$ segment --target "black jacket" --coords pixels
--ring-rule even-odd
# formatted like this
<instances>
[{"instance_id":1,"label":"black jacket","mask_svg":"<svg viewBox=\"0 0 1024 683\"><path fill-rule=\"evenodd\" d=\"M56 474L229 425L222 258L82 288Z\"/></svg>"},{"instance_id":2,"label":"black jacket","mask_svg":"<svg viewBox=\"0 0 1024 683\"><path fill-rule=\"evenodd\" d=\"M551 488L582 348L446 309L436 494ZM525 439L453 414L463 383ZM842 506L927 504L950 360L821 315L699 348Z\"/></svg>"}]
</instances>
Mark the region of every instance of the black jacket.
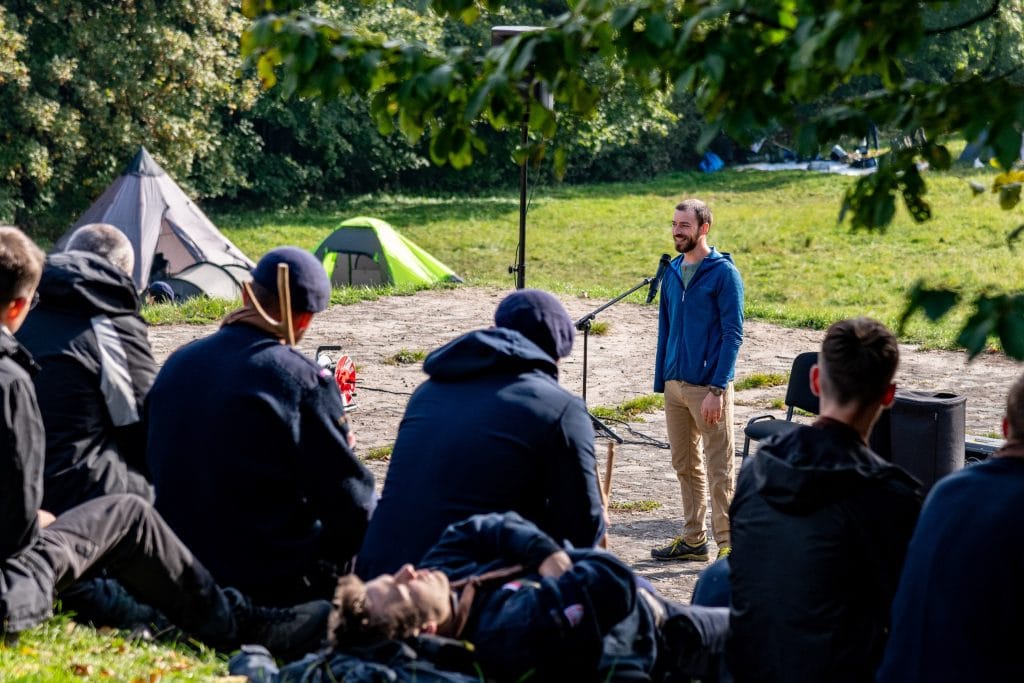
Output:
<instances>
[{"instance_id":1,"label":"black jacket","mask_svg":"<svg viewBox=\"0 0 1024 683\"><path fill-rule=\"evenodd\" d=\"M0 326L0 564L33 544L39 534L37 514L42 496L42 471L44 456L44 436L43 425L34 394L30 373L36 369L29 354L10 334L5 327ZM0 596L4 592L0 585Z\"/></svg>"},{"instance_id":2,"label":"black jacket","mask_svg":"<svg viewBox=\"0 0 1024 683\"><path fill-rule=\"evenodd\" d=\"M57 514L95 497L115 493L135 493L152 502L153 494L145 476L145 430L141 421L142 405L156 372L145 323L138 313L140 302L131 278L102 257L86 252L75 251L49 255L39 286L40 304L28 317L17 335L43 369L33 378L46 432L46 460L43 508Z\"/></svg>"},{"instance_id":3,"label":"black jacket","mask_svg":"<svg viewBox=\"0 0 1024 683\"><path fill-rule=\"evenodd\" d=\"M430 379L418 387L408 404L398 432L380 502L359 555L357 571L364 579L395 571L405 562L417 562L449 525L475 514L513 510L537 525L560 543L567 540L577 547L591 547L604 531L601 501L596 478L593 427L582 401L557 384L557 366L550 356L518 332L501 328L473 331L430 353L423 366Z\"/></svg>"},{"instance_id":4,"label":"black jacket","mask_svg":"<svg viewBox=\"0 0 1024 683\"><path fill-rule=\"evenodd\" d=\"M881 459L864 445L856 431L842 423L822 418L813 426L800 427L784 437L767 441L742 469L730 513L733 547L730 557L732 600L729 665L737 681L831 682L872 680L883 651L891 603L920 506L919 483L903 470Z\"/></svg>"},{"instance_id":5,"label":"black jacket","mask_svg":"<svg viewBox=\"0 0 1024 683\"><path fill-rule=\"evenodd\" d=\"M342 399L332 376L301 353L254 327L239 324L226 326L210 336L188 344L172 354L157 376L146 405L149 431L147 454L157 496L156 509L222 585L232 585L265 601L281 595L288 586L316 573L324 561L338 566L350 561L360 546L375 500L373 477L349 448Z\"/></svg>"},{"instance_id":6,"label":"black jacket","mask_svg":"<svg viewBox=\"0 0 1024 683\"><path fill-rule=\"evenodd\" d=\"M525 570L519 578L482 585L476 592L464 631L457 636L472 642L485 674L498 680L519 681L532 671L531 680L607 680L597 675L605 635L638 607L637 587L632 571L614 556L599 550L570 551L573 566L557 579L541 577L536 571L545 558L559 549L553 539L514 513L478 515L449 527L438 542L423 559L422 567L439 569L453 581L520 564Z\"/></svg>"}]
</instances>

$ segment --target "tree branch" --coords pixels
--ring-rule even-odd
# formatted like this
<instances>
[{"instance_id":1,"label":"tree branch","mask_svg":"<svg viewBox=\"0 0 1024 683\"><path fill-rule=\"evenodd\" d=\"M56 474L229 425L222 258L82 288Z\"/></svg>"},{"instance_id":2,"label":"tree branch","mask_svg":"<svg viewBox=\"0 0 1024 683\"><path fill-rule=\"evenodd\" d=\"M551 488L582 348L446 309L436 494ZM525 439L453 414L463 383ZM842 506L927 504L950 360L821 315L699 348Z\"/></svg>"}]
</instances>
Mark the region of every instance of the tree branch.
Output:
<instances>
[{"instance_id":1,"label":"tree branch","mask_svg":"<svg viewBox=\"0 0 1024 683\"><path fill-rule=\"evenodd\" d=\"M990 18L999 12L1001 0L994 0L992 5L989 9L982 13L955 25L934 29L925 30L924 35L929 36L933 36L940 35L965 29Z\"/></svg>"}]
</instances>

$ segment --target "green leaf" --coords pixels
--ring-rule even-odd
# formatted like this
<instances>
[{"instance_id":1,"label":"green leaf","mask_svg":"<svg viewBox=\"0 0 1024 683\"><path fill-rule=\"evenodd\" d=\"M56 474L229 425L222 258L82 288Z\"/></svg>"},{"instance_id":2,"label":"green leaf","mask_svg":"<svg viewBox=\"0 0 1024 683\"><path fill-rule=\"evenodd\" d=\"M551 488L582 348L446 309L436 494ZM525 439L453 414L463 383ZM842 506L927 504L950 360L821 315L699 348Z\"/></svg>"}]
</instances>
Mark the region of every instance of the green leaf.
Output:
<instances>
[{"instance_id":1,"label":"green leaf","mask_svg":"<svg viewBox=\"0 0 1024 683\"><path fill-rule=\"evenodd\" d=\"M944 289L928 289L924 287L922 282L918 281L908 294L907 304L900 318L898 326L898 333L902 334L906 323L915 311L921 310L929 320L934 322L946 315L949 311L959 300L959 294L955 291Z\"/></svg>"},{"instance_id":2,"label":"green leaf","mask_svg":"<svg viewBox=\"0 0 1024 683\"><path fill-rule=\"evenodd\" d=\"M716 53L711 53L704 57L704 65L710 79L719 84L723 82L725 69L725 62L723 57Z\"/></svg>"},{"instance_id":3,"label":"green leaf","mask_svg":"<svg viewBox=\"0 0 1024 683\"><path fill-rule=\"evenodd\" d=\"M660 14L652 14L647 17L647 25L645 30L645 34L650 42L661 49L672 42L673 34L673 29L670 23Z\"/></svg>"},{"instance_id":4,"label":"green leaf","mask_svg":"<svg viewBox=\"0 0 1024 683\"><path fill-rule=\"evenodd\" d=\"M965 323L957 339L957 343L965 348L972 359L984 350L988 339L994 332L998 323L998 315L992 300L982 295L975 301L975 310Z\"/></svg>"},{"instance_id":5,"label":"green leaf","mask_svg":"<svg viewBox=\"0 0 1024 683\"><path fill-rule=\"evenodd\" d=\"M566 148L560 146L555 148L553 158L553 168L555 177L559 180L563 179L567 168L567 160L568 156Z\"/></svg>"},{"instance_id":6,"label":"green leaf","mask_svg":"<svg viewBox=\"0 0 1024 683\"><path fill-rule=\"evenodd\" d=\"M1010 305L1004 309L998 323L998 333L1001 344L1005 353L1012 358L1024 359L1024 297L1018 295L1009 301Z\"/></svg>"},{"instance_id":7,"label":"green leaf","mask_svg":"<svg viewBox=\"0 0 1024 683\"><path fill-rule=\"evenodd\" d=\"M836 67L843 72L848 71L853 64L858 54L858 50L861 39L860 33L856 31L849 31L844 35L835 48L835 57Z\"/></svg>"}]
</instances>

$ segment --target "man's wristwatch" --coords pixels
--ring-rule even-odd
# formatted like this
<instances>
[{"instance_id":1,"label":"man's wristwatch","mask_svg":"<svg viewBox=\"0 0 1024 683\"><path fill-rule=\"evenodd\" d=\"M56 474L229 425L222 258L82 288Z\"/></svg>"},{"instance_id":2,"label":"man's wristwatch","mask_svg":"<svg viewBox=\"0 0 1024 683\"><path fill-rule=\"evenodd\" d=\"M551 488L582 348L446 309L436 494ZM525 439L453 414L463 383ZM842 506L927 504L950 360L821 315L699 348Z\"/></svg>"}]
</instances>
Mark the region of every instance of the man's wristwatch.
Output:
<instances>
[{"instance_id":1,"label":"man's wristwatch","mask_svg":"<svg viewBox=\"0 0 1024 683\"><path fill-rule=\"evenodd\" d=\"M708 389L711 394L717 397L721 397L726 391L722 388L714 386L709 386Z\"/></svg>"}]
</instances>

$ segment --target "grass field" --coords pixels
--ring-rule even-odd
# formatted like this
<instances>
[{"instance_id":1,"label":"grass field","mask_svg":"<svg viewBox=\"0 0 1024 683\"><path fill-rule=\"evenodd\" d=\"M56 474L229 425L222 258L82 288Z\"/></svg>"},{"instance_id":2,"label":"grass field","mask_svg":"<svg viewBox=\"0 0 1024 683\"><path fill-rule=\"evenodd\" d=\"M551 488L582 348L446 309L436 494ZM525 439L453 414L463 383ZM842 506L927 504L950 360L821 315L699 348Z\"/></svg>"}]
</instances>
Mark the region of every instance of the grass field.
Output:
<instances>
[{"instance_id":1,"label":"grass field","mask_svg":"<svg viewBox=\"0 0 1024 683\"><path fill-rule=\"evenodd\" d=\"M527 229L527 285L596 298L612 297L655 271L660 253L673 253L669 225L675 201L689 195L708 200L716 215L710 243L732 253L746 283L746 316L787 325L820 328L837 319L866 313L893 325L899 318L907 289L920 278L930 284L962 287L969 297L987 289L1022 288L1021 257L1008 250L1004 236L1021 222L1019 211L1003 212L992 195L972 196L966 181L992 182L989 170L927 174L935 219L916 225L902 209L886 233L854 232L837 222L842 194L855 179L833 175L801 172L724 171L714 174L672 174L642 183L539 187L533 191ZM514 287L514 279L506 270L514 261L518 229L518 197L512 186L506 193L483 196L427 197L380 195L356 198L333 207L272 212L215 213L211 218L245 251L255 258L276 245L289 243L313 249L341 220L363 214L385 219L457 271L468 283ZM916 317L906 329L906 339L936 347L951 348L964 315L962 309L937 326ZM375 295L368 293L336 294L336 300Z\"/></svg>"}]
</instances>

